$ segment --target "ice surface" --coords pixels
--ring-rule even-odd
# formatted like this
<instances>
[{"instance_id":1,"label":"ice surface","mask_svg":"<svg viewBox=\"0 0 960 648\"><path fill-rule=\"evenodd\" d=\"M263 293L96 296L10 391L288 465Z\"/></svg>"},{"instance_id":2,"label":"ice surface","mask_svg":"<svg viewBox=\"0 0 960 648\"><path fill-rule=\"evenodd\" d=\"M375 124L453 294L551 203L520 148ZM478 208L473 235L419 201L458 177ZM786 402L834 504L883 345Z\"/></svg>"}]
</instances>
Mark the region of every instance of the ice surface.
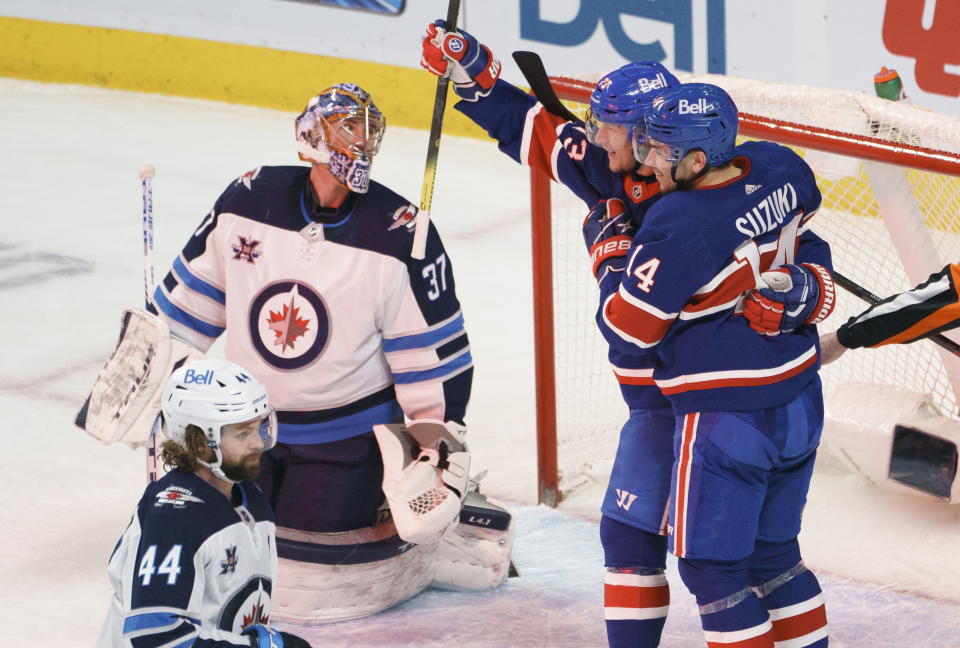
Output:
<instances>
[{"instance_id":1,"label":"ice surface","mask_svg":"<svg viewBox=\"0 0 960 648\"><path fill-rule=\"evenodd\" d=\"M71 427L72 417L115 341L122 307L142 300L139 168L145 162L156 164L157 275L161 274L228 181L259 164L293 164L292 114L165 97L0 79L0 334L0 406L5 415L0 480L7 489L0 517L0 606L6 617L2 645L92 646L110 596L104 566L145 485L142 453L100 444ZM596 523L602 478L586 486L556 511L536 506L527 175L487 142L446 138L442 144L433 213L453 261L477 367L474 395L468 418L475 470L488 469L484 491L517 507L516 561L523 575L490 594L455 594L429 590L411 601L376 617L303 630L319 646L604 646L601 598L603 569ZM848 475L825 468L815 474L802 540L808 564L822 575L835 646L873 648L914 645L960 647L960 508L871 490ZM419 196L426 133L390 128L373 176L416 202ZM663 644L671 647L703 646L695 606L671 568L672 604Z\"/></svg>"}]
</instances>

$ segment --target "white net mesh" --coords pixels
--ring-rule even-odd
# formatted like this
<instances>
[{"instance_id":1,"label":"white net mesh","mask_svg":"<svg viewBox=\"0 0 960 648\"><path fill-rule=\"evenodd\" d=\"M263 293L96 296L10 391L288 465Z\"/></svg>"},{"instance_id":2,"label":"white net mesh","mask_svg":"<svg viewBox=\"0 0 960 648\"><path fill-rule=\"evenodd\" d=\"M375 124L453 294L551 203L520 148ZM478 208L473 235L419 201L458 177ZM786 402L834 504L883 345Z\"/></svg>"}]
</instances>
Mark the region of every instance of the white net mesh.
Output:
<instances>
[{"instance_id":1,"label":"white net mesh","mask_svg":"<svg viewBox=\"0 0 960 648\"><path fill-rule=\"evenodd\" d=\"M835 269L882 298L910 288L947 263L960 260L960 178L793 147L814 167L823 197L823 207L811 223L814 230L832 245ZM618 431L627 413L606 358L606 347L593 321L598 296L582 247L580 226L586 208L564 187L555 185L551 188L554 268L558 462L561 492L569 492L593 474L604 477L616 450ZM763 83L727 77L687 75L682 81L704 81L722 86L731 94L742 112L960 154L960 119L857 92L835 91L803 86ZM957 415L957 400L948 372L960 377L960 364L930 342L851 352L822 371L827 399L838 383L850 381L888 384L929 395L944 416ZM831 331L868 305L841 289L836 310L820 331ZM566 102L571 111L583 113L583 104Z\"/></svg>"}]
</instances>

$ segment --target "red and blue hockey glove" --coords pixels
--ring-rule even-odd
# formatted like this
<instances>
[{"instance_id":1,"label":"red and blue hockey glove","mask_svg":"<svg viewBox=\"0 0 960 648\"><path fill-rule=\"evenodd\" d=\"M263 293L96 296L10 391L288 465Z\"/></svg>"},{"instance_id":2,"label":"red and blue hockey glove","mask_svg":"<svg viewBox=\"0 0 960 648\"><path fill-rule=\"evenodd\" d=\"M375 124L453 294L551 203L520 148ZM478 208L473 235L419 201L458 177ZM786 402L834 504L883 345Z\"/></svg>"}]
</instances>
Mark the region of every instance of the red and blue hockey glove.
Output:
<instances>
[{"instance_id":1,"label":"red and blue hockey glove","mask_svg":"<svg viewBox=\"0 0 960 648\"><path fill-rule=\"evenodd\" d=\"M743 313L753 331L769 336L790 332L802 326L820 323L831 313L835 305L835 287L832 277L826 268L815 264L786 264L760 275L769 287L747 291L744 302Z\"/></svg>"},{"instance_id":2,"label":"red and blue hockey glove","mask_svg":"<svg viewBox=\"0 0 960 648\"><path fill-rule=\"evenodd\" d=\"M244 629L242 634L249 637L252 648L311 648L310 644L298 636L276 630L259 624L249 626Z\"/></svg>"},{"instance_id":3,"label":"red and blue hockey glove","mask_svg":"<svg viewBox=\"0 0 960 648\"><path fill-rule=\"evenodd\" d=\"M600 281L610 272L622 272L626 265L626 259L635 231L624 203L618 198L599 201L588 214L583 223L583 233L586 246L591 258L592 268L595 277Z\"/></svg>"},{"instance_id":4,"label":"red and blue hockey glove","mask_svg":"<svg viewBox=\"0 0 960 648\"><path fill-rule=\"evenodd\" d=\"M421 66L437 76L448 74L454 85L455 92L463 99L473 102L489 93L501 72L501 63L485 45L480 44L473 36L459 29L452 32L447 32L445 20L439 19L427 26L426 33L422 46Z\"/></svg>"}]
</instances>

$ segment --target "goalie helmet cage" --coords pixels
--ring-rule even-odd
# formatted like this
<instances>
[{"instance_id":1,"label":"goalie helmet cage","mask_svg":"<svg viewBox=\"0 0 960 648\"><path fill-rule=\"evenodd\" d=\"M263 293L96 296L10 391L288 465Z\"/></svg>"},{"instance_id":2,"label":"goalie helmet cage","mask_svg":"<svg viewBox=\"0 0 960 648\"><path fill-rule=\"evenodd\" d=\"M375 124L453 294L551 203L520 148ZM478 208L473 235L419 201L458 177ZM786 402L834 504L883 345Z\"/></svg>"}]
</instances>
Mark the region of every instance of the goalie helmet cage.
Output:
<instances>
[{"instance_id":1,"label":"goalie helmet cage","mask_svg":"<svg viewBox=\"0 0 960 648\"><path fill-rule=\"evenodd\" d=\"M724 87L737 103L740 112L740 139L762 139L790 146L811 163L823 195L823 204L810 227L831 244L835 269L882 297L914 287L948 262L960 262L960 119L857 92L753 81L717 75L680 75L681 81L709 82ZM628 414L607 359L607 347L593 321L599 298L583 247L580 224L587 209L568 189L550 181L547 173L531 169L531 199L539 502L553 506L580 485L608 477L621 427ZM941 414L956 418L960 387L960 360L932 344L920 343L847 354L821 371L828 408L831 391L841 382L881 383L929 395ZM583 115L593 87L593 81L551 76L554 91L575 114ZM868 305L852 295L839 290L836 312L820 327L821 333L831 331Z\"/></svg>"}]
</instances>

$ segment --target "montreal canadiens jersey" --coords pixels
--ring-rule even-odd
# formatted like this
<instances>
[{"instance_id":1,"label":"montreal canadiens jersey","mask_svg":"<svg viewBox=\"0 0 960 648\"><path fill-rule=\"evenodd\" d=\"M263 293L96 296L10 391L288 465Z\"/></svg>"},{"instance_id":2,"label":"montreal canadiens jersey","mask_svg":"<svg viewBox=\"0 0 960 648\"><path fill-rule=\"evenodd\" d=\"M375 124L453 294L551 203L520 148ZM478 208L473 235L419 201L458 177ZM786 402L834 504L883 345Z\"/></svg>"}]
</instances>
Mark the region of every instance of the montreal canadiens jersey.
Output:
<instances>
[{"instance_id":1,"label":"montreal canadiens jersey","mask_svg":"<svg viewBox=\"0 0 960 648\"><path fill-rule=\"evenodd\" d=\"M808 229L808 223L821 205L821 195L809 166L788 148L766 142L750 142L737 147L733 162L743 172L736 178L717 186L667 193L649 209L631 247L626 272L608 275L601 283L601 301L596 320L609 343L616 348L657 350L653 379L670 400L675 412L753 410L780 405L792 399L813 377L819 366L817 327L807 325L791 333L767 338L752 331L745 319L734 311L742 293L757 286L760 272L800 259L832 269L829 246Z\"/></svg>"},{"instance_id":2,"label":"montreal canadiens jersey","mask_svg":"<svg viewBox=\"0 0 960 648\"><path fill-rule=\"evenodd\" d=\"M147 488L130 523L109 560L108 573L114 594L97 648L184 646L199 648L250 646L249 638L240 634L245 626L270 622L272 585L276 575L275 527L271 510L264 496L254 484L247 482L234 486L234 502L195 474L174 470Z\"/></svg>"},{"instance_id":3,"label":"montreal canadiens jersey","mask_svg":"<svg viewBox=\"0 0 960 648\"><path fill-rule=\"evenodd\" d=\"M517 162L546 172L551 179L566 186L585 203L584 214L601 199L619 198L627 205L635 225L639 225L646 211L659 195L659 185L655 178L634 173L610 172L607 153L600 147L589 144L583 124L568 121L547 111L535 98L500 78L488 95L475 102L459 101L455 107L485 129L489 135L498 141L500 150ZM670 405L653 383L654 354L637 349L623 349L611 347L608 357L626 403L632 409L666 408Z\"/></svg>"},{"instance_id":4,"label":"montreal canadiens jersey","mask_svg":"<svg viewBox=\"0 0 960 648\"><path fill-rule=\"evenodd\" d=\"M454 283L452 265L434 226L430 224L424 261L410 258L416 207L375 181L366 194L352 193L338 209L317 208L307 166L261 167L241 176L226 189L189 240L154 295L154 304L176 335L205 350L226 331L225 357L253 373L266 386L278 413L279 441L292 444L325 443L369 432L373 424L420 418L463 421L471 387L473 362Z\"/></svg>"},{"instance_id":5,"label":"montreal canadiens jersey","mask_svg":"<svg viewBox=\"0 0 960 648\"><path fill-rule=\"evenodd\" d=\"M951 264L933 274L924 282L910 290L887 298L864 312L850 319L837 330L837 336L840 343L848 348L873 347L889 344L905 344L947 330L960 326L960 294L957 287L960 282L960 264Z\"/></svg>"}]
</instances>

